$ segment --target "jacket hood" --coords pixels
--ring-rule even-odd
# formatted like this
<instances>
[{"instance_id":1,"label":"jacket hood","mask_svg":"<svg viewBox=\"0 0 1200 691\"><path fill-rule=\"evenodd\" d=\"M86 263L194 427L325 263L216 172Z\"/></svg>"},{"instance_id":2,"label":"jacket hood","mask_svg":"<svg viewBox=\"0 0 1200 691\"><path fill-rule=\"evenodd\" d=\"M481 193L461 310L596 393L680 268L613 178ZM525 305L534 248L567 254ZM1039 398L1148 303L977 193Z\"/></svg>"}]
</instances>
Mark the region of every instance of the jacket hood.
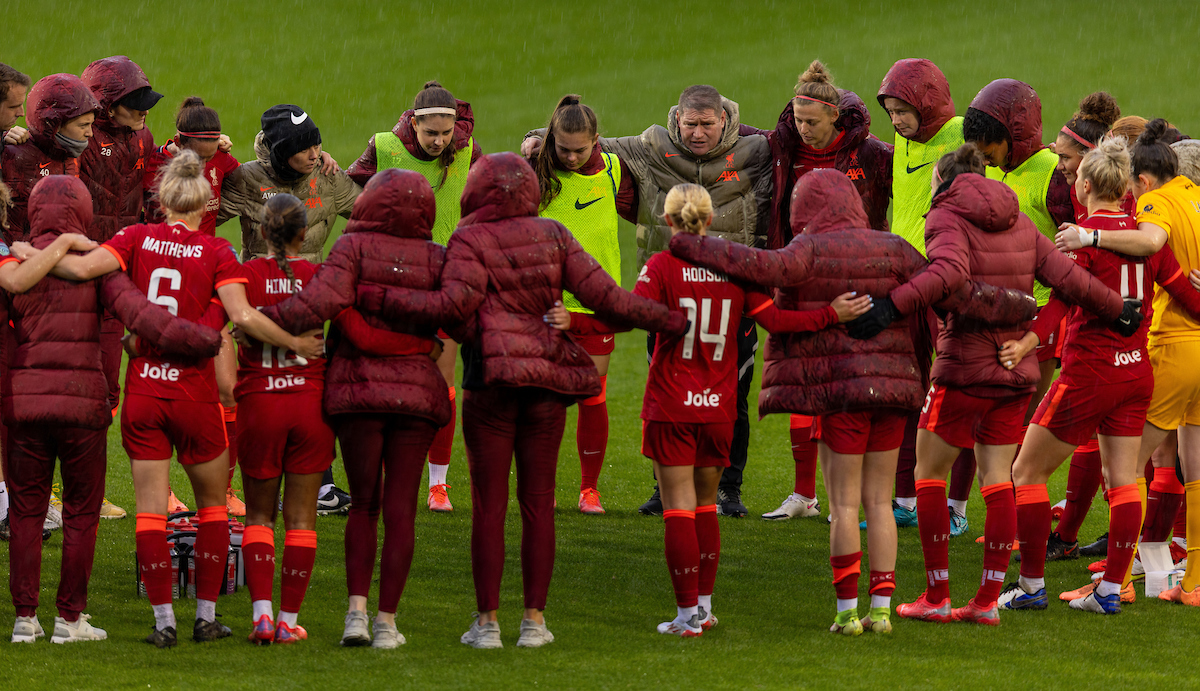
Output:
<instances>
[{"instance_id":1,"label":"jacket hood","mask_svg":"<svg viewBox=\"0 0 1200 691\"><path fill-rule=\"evenodd\" d=\"M921 124L912 140L926 144L956 113L947 80L941 70L932 62L926 59L911 58L897 61L883 78L877 97L879 104L883 106L885 97L897 98L917 109Z\"/></svg>"},{"instance_id":2,"label":"jacket hood","mask_svg":"<svg viewBox=\"0 0 1200 691\"><path fill-rule=\"evenodd\" d=\"M150 87L150 82L140 67L126 56L114 56L93 62L81 73L81 79L94 95L99 103L101 109L97 114L97 124L107 127L112 127L109 112L117 102L134 91L143 88Z\"/></svg>"},{"instance_id":3,"label":"jacket hood","mask_svg":"<svg viewBox=\"0 0 1200 691\"><path fill-rule=\"evenodd\" d=\"M29 197L28 208L31 232L30 237L36 243L43 235L52 239L63 233L74 233L85 234L93 219L93 202L85 184L78 178L68 175L51 175L40 180L34 187Z\"/></svg>"},{"instance_id":4,"label":"jacket hood","mask_svg":"<svg viewBox=\"0 0 1200 691\"><path fill-rule=\"evenodd\" d=\"M680 136L677 118L679 109L678 105L671 107L668 114L666 129L673 144L685 155L699 161L706 161L723 155L736 144L739 137L740 118L738 104L732 100L722 97L722 103L726 118L726 124L720 141L714 149L701 156L695 156L683 142Z\"/></svg>"},{"instance_id":5,"label":"jacket hood","mask_svg":"<svg viewBox=\"0 0 1200 691\"><path fill-rule=\"evenodd\" d=\"M1042 148L1042 120L1040 99L1032 87L1025 83L1014 79L998 79L983 87L971 102L970 106L998 120L1008 131L1011 142L1008 164L1004 170L1013 170Z\"/></svg>"},{"instance_id":6,"label":"jacket hood","mask_svg":"<svg viewBox=\"0 0 1200 691\"><path fill-rule=\"evenodd\" d=\"M424 176L416 172L400 169L386 169L374 175L355 201L351 217L342 233L347 234L357 232L376 232L403 238L431 240L436 211L436 204L433 190Z\"/></svg>"},{"instance_id":7,"label":"jacket hood","mask_svg":"<svg viewBox=\"0 0 1200 691\"><path fill-rule=\"evenodd\" d=\"M540 199L540 190L535 172L523 158L511 152L484 155L471 167L461 200L462 225L492 221L511 217L536 216Z\"/></svg>"},{"instance_id":8,"label":"jacket hood","mask_svg":"<svg viewBox=\"0 0 1200 691\"><path fill-rule=\"evenodd\" d=\"M834 126L843 133L842 137L824 151L832 152L838 150L859 147L870 135L870 126L871 120L868 108L858 95L853 92L839 89L839 116ZM795 121L793 106L796 98L792 98L787 104L779 116L776 131L785 134L784 141L788 148L795 147L801 140ZM865 225L858 227L869 227Z\"/></svg>"},{"instance_id":9,"label":"jacket hood","mask_svg":"<svg viewBox=\"0 0 1200 691\"><path fill-rule=\"evenodd\" d=\"M272 179L283 182L287 185L293 185L297 184L298 180L304 180L310 178L315 175L320 175L320 166L316 167L313 172L306 176L302 176L296 180L286 180L277 173L271 162L271 151L266 141L264 133L260 130L256 135L254 141L254 150L256 161L262 165L265 171Z\"/></svg>"},{"instance_id":10,"label":"jacket hood","mask_svg":"<svg viewBox=\"0 0 1200 691\"><path fill-rule=\"evenodd\" d=\"M794 187L791 199L791 227L794 236L804 233L811 234L827 232L849 228L870 228L861 197L848 177L836 169L816 169L801 177Z\"/></svg>"},{"instance_id":11,"label":"jacket hood","mask_svg":"<svg viewBox=\"0 0 1200 691\"><path fill-rule=\"evenodd\" d=\"M466 148L469 141L473 134L474 124L474 119L471 105L467 102L456 99L456 107L457 113L454 128L454 149L458 151ZM414 110L410 108L401 115L392 131L413 155L424 155L417 140L412 121Z\"/></svg>"},{"instance_id":12,"label":"jacket hood","mask_svg":"<svg viewBox=\"0 0 1200 691\"><path fill-rule=\"evenodd\" d=\"M1007 230L1016 224L1019 213L1019 203L1016 194L1004 183L975 174L960 174L954 179L949 188L934 198L930 210L944 209L962 217L985 232L999 232Z\"/></svg>"},{"instance_id":13,"label":"jacket hood","mask_svg":"<svg viewBox=\"0 0 1200 691\"><path fill-rule=\"evenodd\" d=\"M28 95L26 122L35 143L45 151L61 150L54 141L55 136L62 125L72 119L90 112L101 112L101 105L81 79L71 74L59 73L44 77L36 82Z\"/></svg>"}]
</instances>

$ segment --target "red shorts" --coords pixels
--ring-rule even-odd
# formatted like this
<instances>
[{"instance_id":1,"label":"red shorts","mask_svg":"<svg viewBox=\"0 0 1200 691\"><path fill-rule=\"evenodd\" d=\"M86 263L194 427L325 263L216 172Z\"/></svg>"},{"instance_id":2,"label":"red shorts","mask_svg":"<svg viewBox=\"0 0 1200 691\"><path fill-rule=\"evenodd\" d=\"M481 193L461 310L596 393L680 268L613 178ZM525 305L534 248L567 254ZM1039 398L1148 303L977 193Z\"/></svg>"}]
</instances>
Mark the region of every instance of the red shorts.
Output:
<instances>
[{"instance_id":1,"label":"red shorts","mask_svg":"<svg viewBox=\"0 0 1200 691\"><path fill-rule=\"evenodd\" d=\"M821 440L834 452L847 455L898 449L903 441L908 414L895 408L882 408L871 410L828 414L820 417Z\"/></svg>"},{"instance_id":2,"label":"red shorts","mask_svg":"<svg viewBox=\"0 0 1200 691\"><path fill-rule=\"evenodd\" d=\"M1061 377L1053 383L1034 414L1030 422L1046 428L1062 441L1078 446L1086 444L1095 433L1112 436L1134 437L1142 435L1147 412L1153 393L1154 383L1152 378L1114 384L1077 385Z\"/></svg>"},{"instance_id":3,"label":"red shorts","mask_svg":"<svg viewBox=\"0 0 1200 691\"><path fill-rule=\"evenodd\" d=\"M190 465L212 461L228 448L228 442L222 406L217 402L201 402L178 399L164 399L138 394L127 394L121 408L121 426L123 447L131 459L142 460L170 459L174 449L181 464Z\"/></svg>"},{"instance_id":4,"label":"red shorts","mask_svg":"<svg viewBox=\"0 0 1200 691\"><path fill-rule=\"evenodd\" d=\"M595 335L586 335L572 334L572 338L590 355L597 356L610 354L614 351L615 345L615 334Z\"/></svg>"},{"instance_id":5,"label":"red shorts","mask_svg":"<svg viewBox=\"0 0 1200 691\"><path fill-rule=\"evenodd\" d=\"M677 423L643 420L642 454L663 465L672 466L716 467L724 468L730 465L729 458L733 434L734 423Z\"/></svg>"},{"instance_id":6,"label":"red shorts","mask_svg":"<svg viewBox=\"0 0 1200 691\"><path fill-rule=\"evenodd\" d=\"M238 402L238 422L237 447L239 462L243 473L253 478L263 480L278 477L284 473L306 474L321 473L329 468L333 460L335 436L322 410L322 391L303 391L288 394L254 393L242 396Z\"/></svg>"},{"instance_id":7,"label":"red shorts","mask_svg":"<svg viewBox=\"0 0 1200 691\"><path fill-rule=\"evenodd\" d=\"M934 383L927 396L919 421L919 428L934 432L947 443L958 448L973 448L976 443L987 445L1002 445L1021 443L1025 416L1032 393L1025 393L999 398L988 398L972 396L958 389L944 387Z\"/></svg>"},{"instance_id":8,"label":"red shorts","mask_svg":"<svg viewBox=\"0 0 1200 691\"><path fill-rule=\"evenodd\" d=\"M1063 344L1065 339L1067 327L1067 318L1064 318L1050 335L1047 343L1038 345L1035 349L1035 353L1039 363L1045 362L1051 359L1062 360Z\"/></svg>"}]
</instances>

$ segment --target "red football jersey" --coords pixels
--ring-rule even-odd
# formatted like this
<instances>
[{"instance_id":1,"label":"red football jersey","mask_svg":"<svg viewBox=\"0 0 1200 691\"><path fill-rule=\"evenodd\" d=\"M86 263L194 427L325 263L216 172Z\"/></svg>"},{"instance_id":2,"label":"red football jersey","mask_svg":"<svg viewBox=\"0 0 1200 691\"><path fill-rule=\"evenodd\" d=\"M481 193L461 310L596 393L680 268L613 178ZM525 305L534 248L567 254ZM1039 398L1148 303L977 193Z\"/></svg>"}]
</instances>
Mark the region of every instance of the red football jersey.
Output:
<instances>
[{"instance_id":1,"label":"red football jersey","mask_svg":"<svg viewBox=\"0 0 1200 691\"><path fill-rule=\"evenodd\" d=\"M326 360L322 358L309 360L289 351L255 341L253 346L238 346L238 381L235 387L235 396L239 398L245 394L267 392L322 391ZM249 282L246 289L249 303L256 308L273 305L290 297L293 292L286 275L280 268L273 257L261 257L251 260L242 266L243 273ZM295 291L299 292L317 271L317 266L299 257L288 257L290 265L295 276Z\"/></svg>"},{"instance_id":2,"label":"red football jersey","mask_svg":"<svg viewBox=\"0 0 1200 691\"><path fill-rule=\"evenodd\" d=\"M704 423L730 422L736 419L737 353L737 330L744 310L754 311L761 306L756 301L770 301L762 294L748 299L741 288L720 273L690 264L665 251L654 254L642 269L633 293L685 312L691 323L690 331L678 338L658 337L650 366L641 418L661 422Z\"/></svg>"},{"instance_id":3,"label":"red football jersey","mask_svg":"<svg viewBox=\"0 0 1200 691\"><path fill-rule=\"evenodd\" d=\"M199 231L208 235L215 236L216 224L221 202L221 192L224 178L239 167L237 159L228 153L218 151L214 157L205 163L203 175L212 188L213 196L207 203L204 216L202 218ZM157 187L157 180L160 170L167 165L172 157L167 143L151 153L147 160L143 183L146 190L153 193ZM147 205L147 221L163 221L163 215L155 197L153 195Z\"/></svg>"},{"instance_id":4,"label":"red football jersey","mask_svg":"<svg viewBox=\"0 0 1200 691\"><path fill-rule=\"evenodd\" d=\"M197 323L216 297L217 288L230 283L246 283L234 250L228 241L191 230L185 223L177 222L173 224L139 224L127 227L102 246L116 256L122 267L151 302L162 306L174 315ZM201 360L160 355L147 348L149 352L131 360L127 366L126 387L127 392L161 398L216 402L218 398L214 366L211 359Z\"/></svg>"}]
</instances>

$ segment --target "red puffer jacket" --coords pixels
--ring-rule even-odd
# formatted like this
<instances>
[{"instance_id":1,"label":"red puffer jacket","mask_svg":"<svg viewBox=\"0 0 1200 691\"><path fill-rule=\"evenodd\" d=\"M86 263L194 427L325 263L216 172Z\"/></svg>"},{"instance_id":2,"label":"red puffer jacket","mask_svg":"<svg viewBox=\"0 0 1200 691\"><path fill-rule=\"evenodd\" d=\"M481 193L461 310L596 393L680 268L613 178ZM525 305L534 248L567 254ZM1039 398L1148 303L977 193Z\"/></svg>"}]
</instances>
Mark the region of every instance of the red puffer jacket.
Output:
<instances>
[{"instance_id":1,"label":"red puffer jacket","mask_svg":"<svg viewBox=\"0 0 1200 691\"><path fill-rule=\"evenodd\" d=\"M289 332L298 333L317 327L350 307L356 307L371 327L392 332L413 334L433 339L436 329L383 318L356 305L356 292L366 286L401 287L424 296L436 288L446 250L430 240L436 209L433 191L423 176L414 172L390 168L374 176L356 201L348 224L310 283L297 295L261 311ZM349 339L339 337L331 333L331 354L326 370L324 404L326 414L357 413L396 413L426 418L439 427L450 421L451 410L444 379L428 354L372 357L356 349ZM448 321L443 314L434 314L434 322Z\"/></svg>"},{"instance_id":2,"label":"red puffer jacket","mask_svg":"<svg viewBox=\"0 0 1200 691\"><path fill-rule=\"evenodd\" d=\"M38 80L31 90L27 101L26 120L31 138L23 144L7 146L3 149L3 181L10 189L14 205L9 211L9 228L3 237L9 243L29 240L28 200L33 188L42 178L52 175L79 176L79 163L55 141L55 137L60 127L69 120L89 112L100 110L100 105L86 85L76 76L68 74L53 74Z\"/></svg>"},{"instance_id":3,"label":"red puffer jacket","mask_svg":"<svg viewBox=\"0 0 1200 691\"><path fill-rule=\"evenodd\" d=\"M26 293L9 297L9 313L15 327L16 349L10 361L9 377L3 381L3 415L5 423L52 424L103 430L113 422L108 403L108 387L100 363L100 310L107 309L141 338L165 351L193 357L215 357L220 346L220 335L216 330L173 317L165 308L150 303L124 272L115 272L94 281L75 282L47 276ZM49 176L34 188L28 204L35 248L45 248L61 233L83 233L92 217L92 202L84 184L71 176Z\"/></svg>"},{"instance_id":4,"label":"red puffer jacket","mask_svg":"<svg viewBox=\"0 0 1200 691\"><path fill-rule=\"evenodd\" d=\"M126 56L115 56L93 62L83 71L81 78L98 100L101 107L94 124L94 134L80 160L80 174L93 198L94 216L87 237L102 243L112 238L119 230L142 220L144 192L143 180L146 159L155 148L152 134L148 126L136 132L126 126L116 125L108 115L118 101L137 89L151 86L140 67Z\"/></svg>"},{"instance_id":5,"label":"red puffer jacket","mask_svg":"<svg viewBox=\"0 0 1200 691\"><path fill-rule=\"evenodd\" d=\"M479 145L471 140L474 126L473 112L468 102L456 100L457 118L454 127L454 136L453 145L456 152L460 152L471 142L473 146L470 153L472 165L482 155ZM377 157L373 134L365 150L346 172L353 181L364 186L377 171ZM409 109L402 114L391 130L401 141L410 154L424 160L430 160L417 141L415 131L412 123L413 109Z\"/></svg>"},{"instance_id":6,"label":"red puffer jacket","mask_svg":"<svg viewBox=\"0 0 1200 691\"><path fill-rule=\"evenodd\" d=\"M916 58L898 60L884 77L877 95L878 102L882 108L886 97L896 98L917 109L920 122L918 131L910 140L926 144L955 114L955 108L947 80L941 70L932 61Z\"/></svg>"},{"instance_id":7,"label":"red puffer jacket","mask_svg":"<svg viewBox=\"0 0 1200 691\"><path fill-rule=\"evenodd\" d=\"M968 278L997 286L1031 293L1035 278L1085 309L1110 321L1120 315L1124 304L1121 297L1058 250L1052 241L1044 237L1024 214L1020 213L1016 194L1003 183L970 173L957 176L948 188L935 196L925 225L929 268L892 292L890 296L900 314L909 314L958 291ZM967 390L973 395L988 397L1005 396L1033 390L1040 377L1036 358L1025 358L1011 371L1001 366L996 355L1002 343L1023 337L1028 324L1007 328L980 328L950 313L938 337L937 356L932 373L934 382Z\"/></svg>"},{"instance_id":8,"label":"red puffer jacket","mask_svg":"<svg viewBox=\"0 0 1200 691\"><path fill-rule=\"evenodd\" d=\"M843 133L839 141L832 145L835 158L834 168L847 175L859 193L868 221L864 227L887 231L887 210L891 199L893 146L880 140L870 133L870 114L864 102L853 92L841 91L838 119L834 126ZM786 246L793 236L789 222L792 191L789 185L796 149L802 143L793 112L793 98L780 114L776 128L769 131L742 125L740 134L763 134L768 138L774 160L773 179L774 194L768 230L768 248L777 249Z\"/></svg>"},{"instance_id":9,"label":"red puffer jacket","mask_svg":"<svg viewBox=\"0 0 1200 691\"><path fill-rule=\"evenodd\" d=\"M600 393L601 383L591 358L574 340L543 322L543 314L568 290L602 319L617 329L634 327L676 335L684 333L687 322L682 313L622 290L559 222L537 217L540 194L536 176L529 164L512 152L483 156L471 170L462 199L463 218L449 243L439 292L360 289L360 303L367 311L434 324L445 316L460 324L450 334L464 343L465 387L539 387L567 395L591 397Z\"/></svg>"}]
</instances>

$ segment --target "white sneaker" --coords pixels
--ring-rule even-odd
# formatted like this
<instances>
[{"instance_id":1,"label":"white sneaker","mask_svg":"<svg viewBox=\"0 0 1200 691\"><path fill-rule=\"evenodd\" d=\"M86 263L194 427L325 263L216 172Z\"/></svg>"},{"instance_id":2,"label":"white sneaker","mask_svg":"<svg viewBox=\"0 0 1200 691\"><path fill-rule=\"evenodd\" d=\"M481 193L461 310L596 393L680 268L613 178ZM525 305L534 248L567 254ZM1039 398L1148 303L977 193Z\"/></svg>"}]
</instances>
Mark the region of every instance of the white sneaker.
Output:
<instances>
[{"instance_id":1,"label":"white sneaker","mask_svg":"<svg viewBox=\"0 0 1200 691\"><path fill-rule=\"evenodd\" d=\"M375 620L372 627L374 640L370 643L372 648L383 649L394 649L401 645L406 644L406 638L398 632L397 627L393 624L389 624Z\"/></svg>"},{"instance_id":2,"label":"white sneaker","mask_svg":"<svg viewBox=\"0 0 1200 691\"><path fill-rule=\"evenodd\" d=\"M785 520L796 517L813 517L819 515L820 511L819 501L814 498L809 498L799 494L793 493L787 497L779 508L771 512L762 514L762 518L768 520Z\"/></svg>"},{"instance_id":3,"label":"white sneaker","mask_svg":"<svg viewBox=\"0 0 1200 691\"><path fill-rule=\"evenodd\" d=\"M56 530L61 529L63 525L62 512L62 504L58 497L52 493L50 499L44 524L44 529L49 530Z\"/></svg>"},{"instance_id":4,"label":"white sneaker","mask_svg":"<svg viewBox=\"0 0 1200 691\"><path fill-rule=\"evenodd\" d=\"M25 617L18 616L15 620L11 641L13 643L34 643L37 638L44 636L44 631L36 617L37 616Z\"/></svg>"},{"instance_id":5,"label":"white sneaker","mask_svg":"<svg viewBox=\"0 0 1200 691\"><path fill-rule=\"evenodd\" d=\"M481 625L476 614L476 618L467 632L460 637L460 642L478 649L497 649L503 647L500 635L500 628L497 621L492 621Z\"/></svg>"},{"instance_id":6,"label":"white sneaker","mask_svg":"<svg viewBox=\"0 0 1200 691\"><path fill-rule=\"evenodd\" d=\"M718 623L717 617L702 606L698 608L699 617L699 625L703 631L707 631Z\"/></svg>"},{"instance_id":7,"label":"white sneaker","mask_svg":"<svg viewBox=\"0 0 1200 691\"><path fill-rule=\"evenodd\" d=\"M89 621L91 616L87 614L81 614L76 622L68 622L61 617L55 617L55 626L51 642L57 644L85 641L105 640L107 636L106 631L92 626Z\"/></svg>"},{"instance_id":8,"label":"white sneaker","mask_svg":"<svg viewBox=\"0 0 1200 691\"><path fill-rule=\"evenodd\" d=\"M526 647L533 648L540 647L554 641L554 636L547 628L545 624L538 624L532 620L528 619L523 619L520 628L520 635L517 644L518 647Z\"/></svg>"},{"instance_id":9,"label":"white sneaker","mask_svg":"<svg viewBox=\"0 0 1200 691\"><path fill-rule=\"evenodd\" d=\"M341 641L341 645L347 647L354 647L372 645L368 626L369 620L365 612L357 610L351 610L345 616L344 631Z\"/></svg>"},{"instance_id":10,"label":"white sneaker","mask_svg":"<svg viewBox=\"0 0 1200 691\"><path fill-rule=\"evenodd\" d=\"M698 637L703 633L703 629L701 628L698 613L689 620L685 622L677 618L673 620L660 623L657 627L658 633L666 635L674 635L682 637Z\"/></svg>"}]
</instances>

